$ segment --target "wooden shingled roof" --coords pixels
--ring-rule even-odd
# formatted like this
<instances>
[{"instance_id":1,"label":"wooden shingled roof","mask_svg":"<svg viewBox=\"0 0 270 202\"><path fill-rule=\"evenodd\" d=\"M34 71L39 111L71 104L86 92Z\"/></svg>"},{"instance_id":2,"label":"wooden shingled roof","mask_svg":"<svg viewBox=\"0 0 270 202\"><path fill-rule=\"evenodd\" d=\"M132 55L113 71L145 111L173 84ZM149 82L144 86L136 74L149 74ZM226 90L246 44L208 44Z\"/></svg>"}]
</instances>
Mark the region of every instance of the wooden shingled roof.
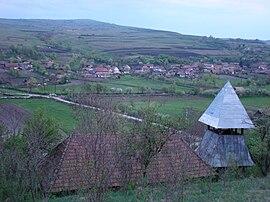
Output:
<instances>
[{"instance_id":1,"label":"wooden shingled roof","mask_svg":"<svg viewBox=\"0 0 270 202\"><path fill-rule=\"evenodd\" d=\"M130 155L127 153L128 149L123 147L119 135L73 135L59 144L54 153L48 157L53 164L49 167L53 174L53 178L49 183L49 192L58 192L70 190L78 190L86 186L89 188L96 183L101 187L103 183L107 183L108 187L120 187L131 181L138 181L142 179L143 173L142 165L140 162L140 152L137 152L136 155ZM170 139L164 146L161 151L152 159L146 173L147 179L150 184L162 182L168 182L177 180L180 176L193 177L201 177L208 176L211 172L209 167L179 136L172 135Z\"/></svg>"},{"instance_id":2,"label":"wooden shingled roof","mask_svg":"<svg viewBox=\"0 0 270 202\"><path fill-rule=\"evenodd\" d=\"M251 157L247 146L245 142L245 136L238 134L218 134L213 131L207 130L199 147L197 148L196 153L210 166L216 168L228 167L233 166L253 166L255 165Z\"/></svg>"},{"instance_id":3,"label":"wooden shingled roof","mask_svg":"<svg viewBox=\"0 0 270 202\"><path fill-rule=\"evenodd\" d=\"M232 128L243 128L247 129L250 128L254 128L254 126L247 113L239 98L236 93L230 82L228 81L220 91L218 94L204 113L200 118L199 121L207 125L211 126L215 128L223 129Z\"/></svg>"}]
</instances>

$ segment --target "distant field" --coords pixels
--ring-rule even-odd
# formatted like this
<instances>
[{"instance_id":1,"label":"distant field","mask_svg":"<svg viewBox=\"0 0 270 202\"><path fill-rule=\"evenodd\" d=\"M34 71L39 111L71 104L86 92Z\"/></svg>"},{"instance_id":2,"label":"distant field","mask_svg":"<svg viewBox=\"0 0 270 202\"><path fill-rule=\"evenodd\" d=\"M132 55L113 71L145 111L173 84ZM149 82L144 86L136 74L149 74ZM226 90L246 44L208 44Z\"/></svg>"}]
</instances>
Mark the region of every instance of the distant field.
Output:
<instances>
[{"instance_id":1,"label":"distant field","mask_svg":"<svg viewBox=\"0 0 270 202\"><path fill-rule=\"evenodd\" d=\"M161 105L157 112L159 112L163 114L167 114L173 116L177 116L181 113L184 108L192 108L204 112L210 104L214 98L205 98L207 99L197 100L174 100L162 101L160 102L156 101L154 102ZM242 97L241 100L244 106L247 110L257 110L257 109L266 107L270 107L270 97ZM150 103L148 102L133 102L133 105L134 103L136 109L139 109L141 107L145 107Z\"/></svg>"},{"instance_id":2,"label":"distant field","mask_svg":"<svg viewBox=\"0 0 270 202\"><path fill-rule=\"evenodd\" d=\"M110 80L110 83L113 84L123 85L132 87L132 86L140 88L138 87L141 87L150 88L156 90L160 90L163 88L171 88L171 84L169 84L165 82L155 80L137 76L132 76L126 75L128 76L121 77L120 79ZM189 87L177 86L176 84L175 89L176 87L176 92L181 92L187 90L189 90L193 87L187 88Z\"/></svg>"},{"instance_id":3,"label":"distant field","mask_svg":"<svg viewBox=\"0 0 270 202\"><path fill-rule=\"evenodd\" d=\"M52 117L60 126L65 132L71 132L74 127L76 126L77 122L73 117L73 111L68 105L54 101L55 100L43 99L0 99L0 103L10 103L19 105L31 111L34 111L38 109L43 109L47 117Z\"/></svg>"},{"instance_id":4,"label":"distant field","mask_svg":"<svg viewBox=\"0 0 270 202\"><path fill-rule=\"evenodd\" d=\"M269 107L270 107L270 96L263 97L259 97L260 96L256 97L247 97L241 98L241 100L244 106L248 109L255 109L255 110L260 108Z\"/></svg>"},{"instance_id":5,"label":"distant field","mask_svg":"<svg viewBox=\"0 0 270 202\"><path fill-rule=\"evenodd\" d=\"M197 36L185 35L173 32L122 26L90 20L50 20L0 19L0 48L7 48L11 45L22 44L26 46L35 47L39 50L46 52L55 52L61 54L71 53L75 51L90 51L94 50L103 52L108 54L122 57L129 56L152 55L166 54L184 58L195 57L213 56L220 57L226 56L230 57L239 56L239 44L244 44L247 46L253 46L265 48L265 44L259 41L237 40L225 40L216 38Z\"/></svg>"},{"instance_id":6,"label":"distant field","mask_svg":"<svg viewBox=\"0 0 270 202\"><path fill-rule=\"evenodd\" d=\"M56 87L53 85L48 85L48 86L32 88L31 91L33 93L38 93L51 94L49 93L63 94L67 93L69 91L79 92L81 88L81 86L79 85L67 86L57 85ZM29 88L20 88L23 90L27 92L29 92Z\"/></svg>"},{"instance_id":7,"label":"distant field","mask_svg":"<svg viewBox=\"0 0 270 202\"><path fill-rule=\"evenodd\" d=\"M184 108L191 108L202 111L205 110L210 103L212 101L209 99L205 99L207 100L174 100L158 102L157 101L153 102L160 106L158 110L159 113L166 114L173 116L179 116ZM149 105L149 102L134 102L132 103L136 105L134 106L138 109L141 107L145 107Z\"/></svg>"}]
</instances>

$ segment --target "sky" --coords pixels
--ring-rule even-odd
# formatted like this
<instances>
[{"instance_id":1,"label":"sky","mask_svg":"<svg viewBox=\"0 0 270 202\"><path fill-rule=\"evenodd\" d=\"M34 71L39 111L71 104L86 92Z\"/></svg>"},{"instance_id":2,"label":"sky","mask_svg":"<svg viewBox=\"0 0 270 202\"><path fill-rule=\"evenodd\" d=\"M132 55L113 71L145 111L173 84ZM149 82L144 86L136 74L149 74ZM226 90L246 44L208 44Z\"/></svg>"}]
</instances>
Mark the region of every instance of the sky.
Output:
<instances>
[{"instance_id":1,"label":"sky","mask_svg":"<svg viewBox=\"0 0 270 202\"><path fill-rule=\"evenodd\" d=\"M90 19L122 25L163 30L178 32L183 34L187 34L205 36L212 36L220 38L236 38L255 39L270 40L270 0L0 0L0 18L31 19Z\"/></svg>"}]
</instances>

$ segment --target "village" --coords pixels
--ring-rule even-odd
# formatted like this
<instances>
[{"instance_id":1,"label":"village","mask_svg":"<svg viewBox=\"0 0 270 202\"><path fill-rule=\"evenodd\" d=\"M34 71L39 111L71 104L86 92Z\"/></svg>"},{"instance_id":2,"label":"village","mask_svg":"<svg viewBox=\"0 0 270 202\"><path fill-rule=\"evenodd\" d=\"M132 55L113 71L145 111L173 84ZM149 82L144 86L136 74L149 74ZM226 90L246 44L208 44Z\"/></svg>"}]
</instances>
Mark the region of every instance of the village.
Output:
<instances>
[{"instance_id":1,"label":"village","mask_svg":"<svg viewBox=\"0 0 270 202\"><path fill-rule=\"evenodd\" d=\"M192 80L193 79L200 78L205 73L217 75L231 75L236 77L240 77L244 75L255 74L270 75L270 68L267 63L262 62L253 65L253 68L242 67L237 63L228 63L224 62L219 64L201 63L196 62L190 65L180 64L173 64L165 66L152 64L135 64L129 65L127 64L119 67L111 65L101 64L94 65L93 63L85 62L81 64L81 71L75 71L70 69L66 69L64 65L58 64L51 60L47 61L42 61L37 69L30 61L21 61L18 63L0 62L0 67L1 71L13 73L14 75L26 72L37 72L43 79L36 83L37 86L44 85L48 83L56 82L60 84L68 83L71 78L82 79L101 78L101 79L112 78L119 78L124 75L149 76L158 76L166 78L183 78Z\"/></svg>"}]
</instances>

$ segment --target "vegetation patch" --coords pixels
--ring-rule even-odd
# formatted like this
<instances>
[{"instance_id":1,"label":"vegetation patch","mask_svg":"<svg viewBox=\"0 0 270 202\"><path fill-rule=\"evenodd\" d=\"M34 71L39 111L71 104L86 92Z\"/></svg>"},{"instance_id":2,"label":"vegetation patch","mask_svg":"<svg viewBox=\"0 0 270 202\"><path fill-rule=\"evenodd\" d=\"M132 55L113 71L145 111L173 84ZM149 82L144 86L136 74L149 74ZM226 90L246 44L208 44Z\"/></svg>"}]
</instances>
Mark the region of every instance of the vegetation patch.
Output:
<instances>
[{"instance_id":1,"label":"vegetation patch","mask_svg":"<svg viewBox=\"0 0 270 202\"><path fill-rule=\"evenodd\" d=\"M73 111L68 105L48 99L2 99L1 98L0 103L11 103L16 104L25 108L33 112L34 111L38 109L42 109L47 117L51 117L52 118L59 124L61 129L66 132L71 132L73 128L77 125L77 121L73 118Z\"/></svg>"}]
</instances>

